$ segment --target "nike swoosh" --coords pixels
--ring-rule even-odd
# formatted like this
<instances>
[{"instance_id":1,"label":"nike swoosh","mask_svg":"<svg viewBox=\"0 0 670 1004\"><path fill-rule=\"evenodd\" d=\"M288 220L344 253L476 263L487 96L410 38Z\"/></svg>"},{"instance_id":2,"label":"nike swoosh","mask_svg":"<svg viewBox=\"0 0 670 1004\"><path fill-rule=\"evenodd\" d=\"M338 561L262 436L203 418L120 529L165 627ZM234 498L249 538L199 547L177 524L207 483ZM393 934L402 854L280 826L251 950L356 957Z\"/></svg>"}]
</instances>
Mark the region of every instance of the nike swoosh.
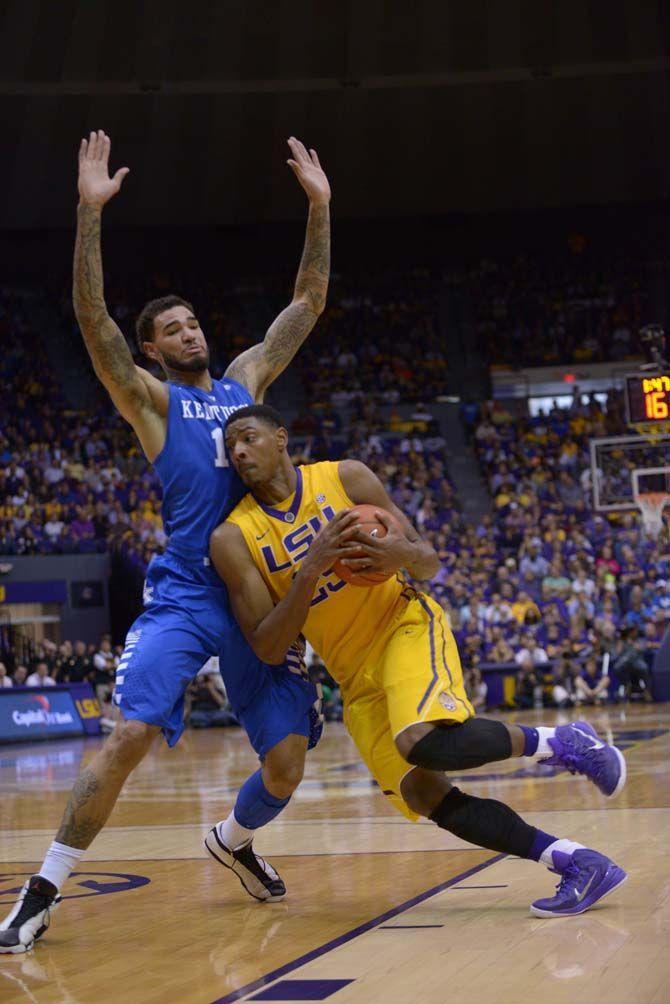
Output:
<instances>
[{"instance_id":1,"label":"nike swoosh","mask_svg":"<svg viewBox=\"0 0 670 1004\"><path fill-rule=\"evenodd\" d=\"M581 902L585 897L591 886L596 877L595 871L591 876L581 893L575 890L577 903Z\"/></svg>"},{"instance_id":2,"label":"nike swoosh","mask_svg":"<svg viewBox=\"0 0 670 1004\"><path fill-rule=\"evenodd\" d=\"M591 749L599 749L604 748L606 744L601 741L597 739L591 734L584 731L575 726L574 727L575 731L591 741L594 744Z\"/></svg>"},{"instance_id":3,"label":"nike swoosh","mask_svg":"<svg viewBox=\"0 0 670 1004\"><path fill-rule=\"evenodd\" d=\"M269 529L259 536L257 535L255 539L258 541L262 540L269 532Z\"/></svg>"}]
</instances>

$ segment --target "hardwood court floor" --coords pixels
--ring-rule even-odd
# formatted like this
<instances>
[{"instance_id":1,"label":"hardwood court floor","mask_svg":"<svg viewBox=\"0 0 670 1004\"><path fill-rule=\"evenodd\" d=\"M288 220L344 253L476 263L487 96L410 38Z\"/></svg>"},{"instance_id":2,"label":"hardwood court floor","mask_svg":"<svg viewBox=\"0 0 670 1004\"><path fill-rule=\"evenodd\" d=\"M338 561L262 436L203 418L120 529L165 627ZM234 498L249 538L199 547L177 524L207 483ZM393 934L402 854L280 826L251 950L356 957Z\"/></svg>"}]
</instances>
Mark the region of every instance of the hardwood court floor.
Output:
<instances>
[{"instance_id":1,"label":"hardwood court floor","mask_svg":"<svg viewBox=\"0 0 670 1004\"><path fill-rule=\"evenodd\" d=\"M210 1004L245 1000L324 1000L352 1004L494 1000L500 1004L542 998L543 1004L572 1003L576 991L616 1004L666 1004L670 998L670 704L582 713L626 751L629 780L618 800L609 803L585 780L519 759L473 771L457 782L473 794L502 798L544 830L605 850L630 872L630 881L599 908L577 918L543 921L529 916L528 902L553 890L556 878L540 865L471 848L426 822L413 825L394 812L370 780L341 726L331 726L309 762L304 782L285 814L257 838L258 849L272 858L290 892L284 902L262 905L250 900L234 878L205 855L201 839L213 822L227 814L239 784L255 767L255 759L239 729L188 733L172 752L159 742L132 777L110 821L69 883L51 929L31 954L0 957L0 1000L5 1004L144 1004ZM5 912L26 876L36 868L54 832L70 785L80 766L97 749L98 739L0 748L0 911ZM568 720L566 714L530 712L524 722Z\"/></svg>"}]
</instances>

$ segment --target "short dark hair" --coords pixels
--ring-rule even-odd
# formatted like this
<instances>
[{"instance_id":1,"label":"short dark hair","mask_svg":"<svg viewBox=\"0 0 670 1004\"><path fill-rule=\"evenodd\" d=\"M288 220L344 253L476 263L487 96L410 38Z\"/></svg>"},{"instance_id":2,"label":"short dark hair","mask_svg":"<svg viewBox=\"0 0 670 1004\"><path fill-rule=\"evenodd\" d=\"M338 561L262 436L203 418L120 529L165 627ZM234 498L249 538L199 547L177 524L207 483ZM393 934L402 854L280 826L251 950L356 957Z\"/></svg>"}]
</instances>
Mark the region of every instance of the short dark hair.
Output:
<instances>
[{"instance_id":1,"label":"short dark hair","mask_svg":"<svg viewBox=\"0 0 670 1004\"><path fill-rule=\"evenodd\" d=\"M179 295L171 294L149 301L143 308L136 321L135 326L137 344L140 354L144 353L143 342L153 341L154 333L153 323L156 316L169 309L176 306L183 306L195 314L193 306Z\"/></svg>"},{"instance_id":2,"label":"short dark hair","mask_svg":"<svg viewBox=\"0 0 670 1004\"><path fill-rule=\"evenodd\" d=\"M241 408L233 412L228 418L226 422L226 428L232 423L245 418L256 418L268 425L274 428L285 428L285 424L279 412L271 406L266 404L253 404Z\"/></svg>"}]
</instances>

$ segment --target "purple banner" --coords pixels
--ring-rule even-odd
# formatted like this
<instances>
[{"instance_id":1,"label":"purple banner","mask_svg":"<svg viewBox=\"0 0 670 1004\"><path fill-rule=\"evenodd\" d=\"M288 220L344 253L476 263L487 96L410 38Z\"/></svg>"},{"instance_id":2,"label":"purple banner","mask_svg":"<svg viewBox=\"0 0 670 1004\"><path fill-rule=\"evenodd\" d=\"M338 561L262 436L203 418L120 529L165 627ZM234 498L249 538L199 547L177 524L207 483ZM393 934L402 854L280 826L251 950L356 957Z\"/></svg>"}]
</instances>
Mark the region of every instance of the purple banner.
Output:
<instances>
[{"instance_id":1,"label":"purple banner","mask_svg":"<svg viewBox=\"0 0 670 1004\"><path fill-rule=\"evenodd\" d=\"M3 582L0 586L0 603L54 603L63 604L67 603L67 584L65 580L48 580L33 582Z\"/></svg>"}]
</instances>

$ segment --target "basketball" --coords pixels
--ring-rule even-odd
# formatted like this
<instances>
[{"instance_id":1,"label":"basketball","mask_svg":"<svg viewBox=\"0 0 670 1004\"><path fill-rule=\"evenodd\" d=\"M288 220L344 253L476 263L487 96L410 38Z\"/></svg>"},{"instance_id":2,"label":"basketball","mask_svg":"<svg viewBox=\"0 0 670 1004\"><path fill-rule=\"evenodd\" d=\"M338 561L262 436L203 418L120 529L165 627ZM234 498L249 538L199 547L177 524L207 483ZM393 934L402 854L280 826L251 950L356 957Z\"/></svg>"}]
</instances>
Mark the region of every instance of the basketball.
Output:
<instances>
[{"instance_id":1,"label":"basketball","mask_svg":"<svg viewBox=\"0 0 670 1004\"><path fill-rule=\"evenodd\" d=\"M367 504L356 505L352 511L359 515L358 528L376 538L382 538L386 536L387 530L383 523L378 520L376 513L382 511L393 523L398 532L403 533L402 528L396 518L389 512L381 507ZM362 587L368 587L377 585L391 578L394 573L389 575L377 572L357 572L337 561L332 569L338 577L350 584ZM351 557L365 557L364 551L352 552Z\"/></svg>"}]
</instances>

